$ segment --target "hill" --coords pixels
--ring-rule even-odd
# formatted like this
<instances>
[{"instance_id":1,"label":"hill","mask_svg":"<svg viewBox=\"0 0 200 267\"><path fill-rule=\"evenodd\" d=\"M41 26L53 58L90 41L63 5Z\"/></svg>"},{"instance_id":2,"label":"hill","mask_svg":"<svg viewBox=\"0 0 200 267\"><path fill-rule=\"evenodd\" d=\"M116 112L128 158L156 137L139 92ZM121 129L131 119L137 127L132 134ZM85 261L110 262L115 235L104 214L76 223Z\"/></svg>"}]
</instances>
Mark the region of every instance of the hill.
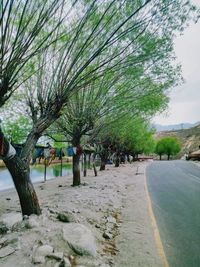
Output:
<instances>
[{"instance_id":1,"label":"hill","mask_svg":"<svg viewBox=\"0 0 200 267\"><path fill-rule=\"evenodd\" d=\"M156 130L157 132L164 131L169 131L180 130L187 129L197 126L200 122L196 122L198 123L182 123L178 124L166 125L157 124L153 124L153 126Z\"/></svg>"},{"instance_id":2,"label":"hill","mask_svg":"<svg viewBox=\"0 0 200 267\"><path fill-rule=\"evenodd\" d=\"M186 153L192 152L198 150L200 145L200 124L199 124L194 127L188 128L190 129L185 129L169 131L164 131L158 132L155 134L156 138L160 138L166 136L175 136L179 138L182 144L182 149L180 155L181 156L185 154Z\"/></svg>"}]
</instances>

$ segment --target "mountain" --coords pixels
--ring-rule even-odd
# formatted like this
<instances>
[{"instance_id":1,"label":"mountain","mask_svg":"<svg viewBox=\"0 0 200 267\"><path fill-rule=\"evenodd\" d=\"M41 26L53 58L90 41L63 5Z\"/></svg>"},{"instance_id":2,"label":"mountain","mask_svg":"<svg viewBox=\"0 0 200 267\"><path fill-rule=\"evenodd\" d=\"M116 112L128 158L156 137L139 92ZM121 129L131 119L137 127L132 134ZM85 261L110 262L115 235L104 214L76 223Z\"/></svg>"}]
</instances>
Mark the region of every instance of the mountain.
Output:
<instances>
[{"instance_id":1,"label":"mountain","mask_svg":"<svg viewBox=\"0 0 200 267\"><path fill-rule=\"evenodd\" d=\"M181 152L179 156L181 156L185 154L186 153L187 155L190 151L191 152L198 150L200 145L200 123L199 123L193 127L186 129L166 131L161 131L156 133L155 136L155 137L159 139L159 138L167 136L174 136L178 137L181 142L182 146L182 148Z\"/></svg>"},{"instance_id":2,"label":"mountain","mask_svg":"<svg viewBox=\"0 0 200 267\"><path fill-rule=\"evenodd\" d=\"M200 125L200 122L196 122L198 123L181 123L179 124L167 125L153 124L153 126L156 130L158 132L163 131L167 131L180 130L187 129L197 126L199 123Z\"/></svg>"}]
</instances>

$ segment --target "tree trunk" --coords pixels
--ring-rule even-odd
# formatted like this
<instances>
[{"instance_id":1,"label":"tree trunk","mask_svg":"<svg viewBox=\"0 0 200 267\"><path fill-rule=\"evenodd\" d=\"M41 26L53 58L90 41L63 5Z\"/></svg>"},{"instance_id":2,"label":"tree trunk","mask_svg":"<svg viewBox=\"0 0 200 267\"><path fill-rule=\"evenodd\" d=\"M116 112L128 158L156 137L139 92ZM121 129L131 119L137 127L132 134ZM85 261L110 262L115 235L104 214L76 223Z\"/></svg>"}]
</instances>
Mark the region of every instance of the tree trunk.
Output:
<instances>
[{"instance_id":1,"label":"tree trunk","mask_svg":"<svg viewBox=\"0 0 200 267\"><path fill-rule=\"evenodd\" d=\"M160 160L162 160L162 155L160 153Z\"/></svg>"},{"instance_id":2,"label":"tree trunk","mask_svg":"<svg viewBox=\"0 0 200 267\"><path fill-rule=\"evenodd\" d=\"M79 167L80 156L78 155L73 155L73 186L79 186L81 182L80 177L80 165Z\"/></svg>"},{"instance_id":3,"label":"tree trunk","mask_svg":"<svg viewBox=\"0 0 200 267\"><path fill-rule=\"evenodd\" d=\"M87 174L87 156L85 152L83 156L84 162L84 171L83 172L85 178Z\"/></svg>"},{"instance_id":4,"label":"tree trunk","mask_svg":"<svg viewBox=\"0 0 200 267\"><path fill-rule=\"evenodd\" d=\"M32 136L32 142L31 146L22 148L26 151L26 158L24 159L16 155L10 158L6 159L6 156L9 150L10 145L8 141L4 136L0 128L0 137L3 141L3 150L1 154L4 158L3 159L5 164L9 171L11 175L16 189L19 197L22 213L24 215L38 214L37 215L41 214L41 210L39 204L37 196L30 178L30 173L29 164L30 160L31 150L29 150L29 154L27 149L31 149L37 141L37 136L33 135Z\"/></svg>"},{"instance_id":5,"label":"tree trunk","mask_svg":"<svg viewBox=\"0 0 200 267\"><path fill-rule=\"evenodd\" d=\"M4 160L6 166L11 174L16 189L19 197L22 213L24 215L28 215L35 214L39 215L41 214L41 210L39 204L37 196L32 183L30 179L30 173L29 166L22 160L17 156L15 156L15 157L9 160Z\"/></svg>"},{"instance_id":6,"label":"tree trunk","mask_svg":"<svg viewBox=\"0 0 200 267\"><path fill-rule=\"evenodd\" d=\"M168 160L170 160L170 154L168 154L167 157Z\"/></svg>"},{"instance_id":7,"label":"tree trunk","mask_svg":"<svg viewBox=\"0 0 200 267\"><path fill-rule=\"evenodd\" d=\"M101 171L105 170L106 162L106 158L103 156L101 156L101 158L100 171Z\"/></svg>"},{"instance_id":8,"label":"tree trunk","mask_svg":"<svg viewBox=\"0 0 200 267\"><path fill-rule=\"evenodd\" d=\"M95 176L97 176L97 170L95 164L96 163L93 163L93 167Z\"/></svg>"},{"instance_id":9,"label":"tree trunk","mask_svg":"<svg viewBox=\"0 0 200 267\"><path fill-rule=\"evenodd\" d=\"M119 167L120 159L118 155L116 156L115 167Z\"/></svg>"}]
</instances>

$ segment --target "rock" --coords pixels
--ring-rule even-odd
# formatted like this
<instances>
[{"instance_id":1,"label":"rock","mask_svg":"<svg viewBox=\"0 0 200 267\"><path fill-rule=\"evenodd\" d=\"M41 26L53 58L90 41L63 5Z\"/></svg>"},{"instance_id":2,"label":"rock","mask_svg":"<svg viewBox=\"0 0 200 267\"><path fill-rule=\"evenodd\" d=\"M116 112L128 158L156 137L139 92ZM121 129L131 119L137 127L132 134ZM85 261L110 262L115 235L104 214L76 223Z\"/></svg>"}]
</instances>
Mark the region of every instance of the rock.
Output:
<instances>
[{"instance_id":1,"label":"rock","mask_svg":"<svg viewBox=\"0 0 200 267\"><path fill-rule=\"evenodd\" d=\"M34 215L31 215L28 220L29 227L32 228L39 227L38 216Z\"/></svg>"},{"instance_id":2,"label":"rock","mask_svg":"<svg viewBox=\"0 0 200 267\"><path fill-rule=\"evenodd\" d=\"M41 245L43 246L39 246L36 250L36 253L41 256L46 256L52 253L54 249L53 248L52 246L48 245Z\"/></svg>"},{"instance_id":3,"label":"rock","mask_svg":"<svg viewBox=\"0 0 200 267\"><path fill-rule=\"evenodd\" d=\"M2 222L4 222L7 226L8 228L12 228L14 224L18 223L16 222L20 222L22 221L22 217L21 213L5 213L7 214L3 214L1 218Z\"/></svg>"},{"instance_id":4,"label":"rock","mask_svg":"<svg viewBox=\"0 0 200 267\"><path fill-rule=\"evenodd\" d=\"M40 256L36 255L34 256L33 256L32 260L34 264L40 264L45 263L45 257L44 256Z\"/></svg>"},{"instance_id":5,"label":"rock","mask_svg":"<svg viewBox=\"0 0 200 267\"><path fill-rule=\"evenodd\" d=\"M106 232L108 232L112 233L114 228L116 224L110 223L106 223L106 230L107 228Z\"/></svg>"},{"instance_id":6,"label":"rock","mask_svg":"<svg viewBox=\"0 0 200 267\"><path fill-rule=\"evenodd\" d=\"M36 247L34 250L33 256L32 257L32 261L34 264L38 264L45 263L45 257L48 255L53 253L53 247L52 247L48 245L41 245L43 246Z\"/></svg>"},{"instance_id":7,"label":"rock","mask_svg":"<svg viewBox=\"0 0 200 267\"><path fill-rule=\"evenodd\" d=\"M53 259L58 260L62 260L64 257L64 253L62 252L54 252L56 253L51 253L47 255L47 257Z\"/></svg>"},{"instance_id":8,"label":"rock","mask_svg":"<svg viewBox=\"0 0 200 267\"><path fill-rule=\"evenodd\" d=\"M6 234L9 229L5 223L4 222L0 222L0 234Z\"/></svg>"},{"instance_id":9,"label":"rock","mask_svg":"<svg viewBox=\"0 0 200 267\"><path fill-rule=\"evenodd\" d=\"M107 232L104 232L103 235L104 238L107 239L112 239L113 237L113 235Z\"/></svg>"},{"instance_id":10,"label":"rock","mask_svg":"<svg viewBox=\"0 0 200 267\"><path fill-rule=\"evenodd\" d=\"M4 247L0 249L0 258L3 258L12 254L15 252L15 249L8 245L9 246Z\"/></svg>"},{"instance_id":11,"label":"rock","mask_svg":"<svg viewBox=\"0 0 200 267\"><path fill-rule=\"evenodd\" d=\"M59 214L58 212L57 219L63 222L68 222L66 223L72 222L76 222L76 220L73 214L69 212L60 212Z\"/></svg>"},{"instance_id":12,"label":"rock","mask_svg":"<svg viewBox=\"0 0 200 267\"><path fill-rule=\"evenodd\" d=\"M91 231L85 226L81 224L75 223L68 223L70 224L66 224L63 228L63 237L66 242L67 240L67 242L71 249L75 251L78 255L88 255L95 256L96 254L96 246L94 236L93 236Z\"/></svg>"},{"instance_id":13,"label":"rock","mask_svg":"<svg viewBox=\"0 0 200 267\"><path fill-rule=\"evenodd\" d=\"M116 224L116 219L114 217L110 216L108 217L107 218L107 222L110 223Z\"/></svg>"},{"instance_id":14,"label":"rock","mask_svg":"<svg viewBox=\"0 0 200 267\"><path fill-rule=\"evenodd\" d=\"M100 228L102 227L98 224L96 224L95 226L96 228Z\"/></svg>"},{"instance_id":15,"label":"rock","mask_svg":"<svg viewBox=\"0 0 200 267\"><path fill-rule=\"evenodd\" d=\"M23 218L23 220L28 220L29 218L29 216L28 215L24 215Z\"/></svg>"}]
</instances>

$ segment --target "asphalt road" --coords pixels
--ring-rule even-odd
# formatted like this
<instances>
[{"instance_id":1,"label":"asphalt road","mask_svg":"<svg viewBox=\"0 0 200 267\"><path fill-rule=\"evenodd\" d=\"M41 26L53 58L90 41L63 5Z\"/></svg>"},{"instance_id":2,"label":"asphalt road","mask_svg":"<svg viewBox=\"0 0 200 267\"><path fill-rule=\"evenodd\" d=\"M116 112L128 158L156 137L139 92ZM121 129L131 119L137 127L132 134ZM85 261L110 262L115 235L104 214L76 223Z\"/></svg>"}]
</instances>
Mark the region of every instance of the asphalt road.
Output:
<instances>
[{"instance_id":1,"label":"asphalt road","mask_svg":"<svg viewBox=\"0 0 200 267\"><path fill-rule=\"evenodd\" d=\"M147 169L147 182L150 195L152 202L154 212L160 233L166 256L170 267L200 267L200 167L196 166L194 163L182 161L158 161L152 163Z\"/></svg>"}]
</instances>

